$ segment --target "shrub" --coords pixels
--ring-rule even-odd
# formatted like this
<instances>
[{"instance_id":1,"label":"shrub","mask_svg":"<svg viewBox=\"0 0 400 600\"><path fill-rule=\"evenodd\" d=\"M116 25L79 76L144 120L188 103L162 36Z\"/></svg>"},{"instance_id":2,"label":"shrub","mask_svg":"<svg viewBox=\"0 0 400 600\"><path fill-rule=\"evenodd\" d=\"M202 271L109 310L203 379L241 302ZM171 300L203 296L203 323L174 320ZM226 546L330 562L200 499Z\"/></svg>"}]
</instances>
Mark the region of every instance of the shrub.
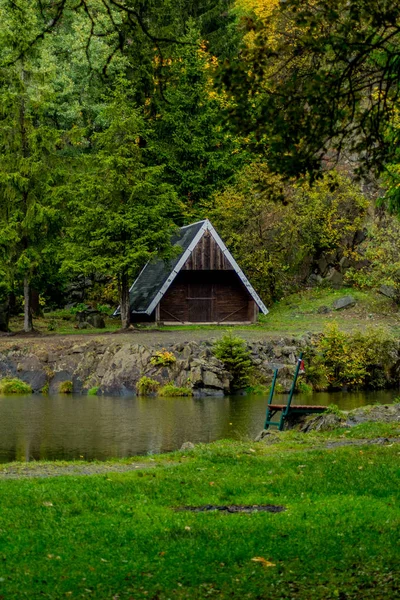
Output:
<instances>
[{"instance_id":1,"label":"shrub","mask_svg":"<svg viewBox=\"0 0 400 600\"><path fill-rule=\"evenodd\" d=\"M169 366L174 363L176 362L176 358L173 353L163 349L164 350L155 352L150 361L153 366Z\"/></svg>"},{"instance_id":2,"label":"shrub","mask_svg":"<svg viewBox=\"0 0 400 600\"><path fill-rule=\"evenodd\" d=\"M136 388L139 395L144 396L148 395L157 391L160 384L159 382L150 378L146 376L142 376L136 384Z\"/></svg>"},{"instance_id":3,"label":"shrub","mask_svg":"<svg viewBox=\"0 0 400 600\"><path fill-rule=\"evenodd\" d=\"M192 390L188 387L178 387L173 384L167 384L162 387L159 391L158 395L164 397L188 397L193 395Z\"/></svg>"},{"instance_id":4,"label":"shrub","mask_svg":"<svg viewBox=\"0 0 400 600\"><path fill-rule=\"evenodd\" d=\"M340 331L337 324L333 323L327 327L315 349L315 353L311 360L311 365L307 370L307 380L314 384L315 389L322 389L313 381L326 377L329 386L333 388L348 387L359 387L382 388L390 384L390 368L396 364L398 357L398 348L396 342L385 330L368 330L364 333L350 334Z\"/></svg>"},{"instance_id":5,"label":"shrub","mask_svg":"<svg viewBox=\"0 0 400 600\"><path fill-rule=\"evenodd\" d=\"M99 386L94 386L88 390L88 396L96 396L98 394Z\"/></svg>"},{"instance_id":6,"label":"shrub","mask_svg":"<svg viewBox=\"0 0 400 600\"><path fill-rule=\"evenodd\" d=\"M0 381L0 394L32 394L32 389L30 385L16 378L5 378Z\"/></svg>"},{"instance_id":7,"label":"shrub","mask_svg":"<svg viewBox=\"0 0 400 600\"><path fill-rule=\"evenodd\" d=\"M73 385L72 381L63 381L65 382L61 382L59 388L59 393L65 394L69 394L73 392Z\"/></svg>"},{"instance_id":8,"label":"shrub","mask_svg":"<svg viewBox=\"0 0 400 600\"><path fill-rule=\"evenodd\" d=\"M262 384L253 384L255 385L250 385L246 387L246 393L256 395L267 395L268 393L268 387Z\"/></svg>"},{"instance_id":9,"label":"shrub","mask_svg":"<svg viewBox=\"0 0 400 600\"><path fill-rule=\"evenodd\" d=\"M214 356L223 362L226 369L232 375L231 388L233 390L244 388L248 384L252 367L249 350L247 349L245 341L229 332L216 342L213 347Z\"/></svg>"},{"instance_id":10,"label":"shrub","mask_svg":"<svg viewBox=\"0 0 400 600\"><path fill-rule=\"evenodd\" d=\"M311 394L313 391L313 386L309 384L308 385L305 381L299 380L298 379L296 388L299 393L306 394Z\"/></svg>"}]
</instances>

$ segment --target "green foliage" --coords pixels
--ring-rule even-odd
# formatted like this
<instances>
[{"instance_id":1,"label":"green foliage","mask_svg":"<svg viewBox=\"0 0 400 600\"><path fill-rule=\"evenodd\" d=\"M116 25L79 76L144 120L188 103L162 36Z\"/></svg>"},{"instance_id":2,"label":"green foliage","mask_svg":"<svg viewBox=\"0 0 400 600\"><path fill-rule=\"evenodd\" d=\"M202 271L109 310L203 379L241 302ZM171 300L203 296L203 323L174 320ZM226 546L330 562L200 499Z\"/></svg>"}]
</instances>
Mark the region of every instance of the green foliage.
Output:
<instances>
[{"instance_id":1,"label":"green foliage","mask_svg":"<svg viewBox=\"0 0 400 600\"><path fill-rule=\"evenodd\" d=\"M188 397L193 395L191 388L187 387L178 387L171 383L165 385L158 390L158 395L164 397Z\"/></svg>"},{"instance_id":2,"label":"green foliage","mask_svg":"<svg viewBox=\"0 0 400 600\"><path fill-rule=\"evenodd\" d=\"M100 389L99 386L95 386L91 388L87 391L88 396L97 396L99 389Z\"/></svg>"},{"instance_id":3,"label":"green foliage","mask_svg":"<svg viewBox=\"0 0 400 600\"><path fill-rule=\"evenodd\" d=\"M316 357L311 358L311 366L307 370L307 379L311 381L326 378L330 387L339 388L345 386L350 388L367 387L380 389L387 386L391 383L390 370L396 362L398 349L396 342L386 331L375 329L368 330L364 333L351 334L340 331L336 323L331 323L325 330L316 348ZM318 382L315 388L318 389Z\"/></svg>"},{"instance_id":4,"label":"green foliage","mask_svg":"<svg viewBox=\"0 0 400 600\"><path fill-rule=\"evenodd\" d=\"M174 209L176 197L172 187L163 180L163 167L149 164L143 142L151 132L140 110L132 104L127 80L121 78L113 97L100 114L102 130L94 135L91 141L94 153L79 157L79 169L63 193L69 197L72 219L67 231L65 269L71 272L88 274L95 272L118 278L122 324L125 328L129 323L129 289L133 278L147 261L156 256L168 257L172 253L170 239L173 229L171 215Z\"/></svg>"},{"instance_id":5,"label":"green foliage","mask_svg":"<svg viewBox=\"0 0 400 600\"><path fill-rule=\"evenodd\" d=\"M159 382L146 376L142 376L137 383L136 387L138 395L143 396L156 393L160 385Z\"/></svg>"},{"instance_id":6,"label":"green foliage","mask_svg":"<svg viewBox=\"0 0 400 600\"><path fill-rule=\"evenodd\" d=\"M215 198L215 206L210 215L218 230L244 271L267 303L279 299L296 289L310 272L313 261L319 259L322 253L334 252L339 249L347 256L353 256L352 240L356 231L362 227L367 213L368 202L355 185L346 177L332 171L311 188L307 183L288 185L278 176L272 174L264 163L255 163L237 175L236 182Z\"/></svg>"},{"instance_id":7,"label":"green foliage","mask_svg":"<svg viewBox=\"0 0 400 600\"><path fill-rule=\"evenodd\" d=\"M32 394L32 389L30 385L16 378L4 378L0 380L0 394L6 395L13 394Z\"/></svg>"},{"instance_id":8,"label":"green foliage","mask_svg":"<svg viewBox=\"0 0 400 600\"><path fill-rule=\"evenodd\" d=\"M343 154L357 156L358 166L366 171L383 172L385 163L398 156L399 130L388 139L388 124L393 120L398 100L398 80L397 65L400 55L400 34L396 24L400 17L400 5L376 0L314 0L311 5L309 0L287 0L283 2L264 2L273 8L267 18L248 18L244 27L252 34L251 43L243 49L240 60L232 61L225 70L225 80L236 99L235 115L239 131L251 131L258 142L258 148L264 151L273 170L288 176L310 174L314 177Z\"/></svg>"},{"instance_id":9,"label":"green foliage","mask_svg":"<svg viewBox=\"0 0 400 600\"><path fill-rule=\"evenodd\" d=\"M300 379L298 379L296 387L297 392L303 394L311 394L313 391L313 386Z\"/></svg>"},{"instance_id":10,"label":"green foliage","mask_svg":"<svg viewBox=\"0 0 400 600\"><path fill-rule=\"evenodd\" d=\"M163 350L155 352L151 358L150 363L154 366L161 366L168 367L175 363L176 359L175 355L171 352L164 349Z\"/></svg>"},{"instance_id":11,"label":"green foliage","mask_svg":"<svg viewBox=\"0 0 400 600\"><path fill-rule=\"evenodd\" d=\"M71 381L63 381L65 382L61 382L59 386L59 393L64 394L71 394L73 391L73 382Z\"/></svg>"},{"instance_id":12,"label":"green foliage","mask_svg":"<svg viewBox=\"0 0 400 600\"><path fill-rule=\"evenodd\" d=\"M268 387L260 383L258 384L254 383L256 384L248 385L246 388L246 392L247 394L258 395L266 396L268 393Z\"/></svg>"},{"instance_id":13,"label":"green foliage","mask_svg":"<svg viewBox=\"0 0 400 600\"><path fill-rule=\"evenodd\" d=\"M222 362L227 370L232 376L231 389L234 390L245 388L249 381L252 368L252 364L249 351L244 340L230 332L215 342L213 349L213 355Z\"/></svg>"},{"instance_id":14,"label":"green foliage","mask_svg":"<svg viewBox=\"0 0 400 600\"><path fill-rule=\"evenodd\" d=\"M393 286L394 295L393 300L400 303L400 223L398 217L383 214L380 218L371 223L368 229L368 237L363 246L363 254L362 258L367 261L364 265L357 269L353 268L346 271L346 281L351 284L363 288L373 288L378 289L383 285Z\"/></svg>"}]
</instances>

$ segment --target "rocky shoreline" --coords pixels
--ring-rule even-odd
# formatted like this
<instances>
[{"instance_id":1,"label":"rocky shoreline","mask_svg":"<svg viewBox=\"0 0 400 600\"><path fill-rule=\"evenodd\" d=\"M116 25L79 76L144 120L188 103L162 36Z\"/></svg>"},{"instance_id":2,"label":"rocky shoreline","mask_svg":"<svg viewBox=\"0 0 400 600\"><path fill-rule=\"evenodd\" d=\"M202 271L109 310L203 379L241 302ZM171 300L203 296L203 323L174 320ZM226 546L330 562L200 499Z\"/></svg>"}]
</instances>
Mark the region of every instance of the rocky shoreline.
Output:
<instances>
[{"instance_id":1,"label":"rocky shoreline","mask_svg":"<svg viewBox=\"0 0 400 600\"><path fill-rule=\"evenodd\" d=\"M231 392L231 376L221 361L214 357L212 351L213 339L186 342L152 343L150 337L148 343L135 343L135 338L121 340L117 337L105 336L75 339L67 336L60 338L8 340L2 343L0 350L0 378L18 378L31 386L34 393L47 392L51 394L58 393L63 382L72 382L72 393L85 394L91 389L96 388L99 395L131 395L137 393L137 384L140 378L145 376L157 381L162 385L170 384L189 387L195 396L222 396ZM275 368L280 369L279 380L283 392L290 388L298 352L310 343L310 337L305 336L300 339L291 338L271 339L247 342L253 364L262 383L268 386ZM152 360L155 352L166 351L173 354L175 361L169 365L153 365Z\"/></svg>"}]
</instances>

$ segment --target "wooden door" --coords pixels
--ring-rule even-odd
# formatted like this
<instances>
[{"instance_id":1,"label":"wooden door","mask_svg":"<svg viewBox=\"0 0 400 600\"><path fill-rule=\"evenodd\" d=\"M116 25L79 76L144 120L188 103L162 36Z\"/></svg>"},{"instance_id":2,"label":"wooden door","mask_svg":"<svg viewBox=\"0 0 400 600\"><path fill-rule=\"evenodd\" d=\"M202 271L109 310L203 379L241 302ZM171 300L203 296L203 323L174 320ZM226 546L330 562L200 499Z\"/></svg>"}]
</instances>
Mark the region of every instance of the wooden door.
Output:
<instances>
[{"instance_id":1,"label":"wooden door","mask_svg":"<svg viewBox=\"0 0 400 600\"><path fill-rule=\"evenodd\" d=\"M213 287L212 283L196 282L188 284L188 299L187 297L189 312L189 321L197 323L206 322L213 322Z\"/></svg>"}]
</instances>

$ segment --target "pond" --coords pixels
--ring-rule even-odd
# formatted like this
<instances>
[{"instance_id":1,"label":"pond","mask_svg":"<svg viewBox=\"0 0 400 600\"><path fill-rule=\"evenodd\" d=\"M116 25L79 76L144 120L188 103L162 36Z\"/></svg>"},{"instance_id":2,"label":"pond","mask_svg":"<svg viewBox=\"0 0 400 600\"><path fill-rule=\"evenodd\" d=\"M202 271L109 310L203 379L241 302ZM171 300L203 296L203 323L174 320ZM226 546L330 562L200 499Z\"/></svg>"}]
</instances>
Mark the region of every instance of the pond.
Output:
<instances>
[{"instance_id":1,"label":"pond","mask_svg":"<svg viewBox=\"0 0 400 600\"><path fill-rule=\"evenodd\" d=\"M136 397L50 396L32 395L26 396L0 396L0 462L41 460L105 460L110 458L166 452L178 449L184 441L207 442L226 438L243 439L253 439L263 428L267 399L262 396L240 396L220 398L144 398ZM309 395L297 395L294 401L298 404L335 404L346 410L373 403L393 403L397 391L378 391L380 392L324 393ZM283 403L287 400L285 395L276 397L275 402Z\"/></svg>"}]
</instances>

